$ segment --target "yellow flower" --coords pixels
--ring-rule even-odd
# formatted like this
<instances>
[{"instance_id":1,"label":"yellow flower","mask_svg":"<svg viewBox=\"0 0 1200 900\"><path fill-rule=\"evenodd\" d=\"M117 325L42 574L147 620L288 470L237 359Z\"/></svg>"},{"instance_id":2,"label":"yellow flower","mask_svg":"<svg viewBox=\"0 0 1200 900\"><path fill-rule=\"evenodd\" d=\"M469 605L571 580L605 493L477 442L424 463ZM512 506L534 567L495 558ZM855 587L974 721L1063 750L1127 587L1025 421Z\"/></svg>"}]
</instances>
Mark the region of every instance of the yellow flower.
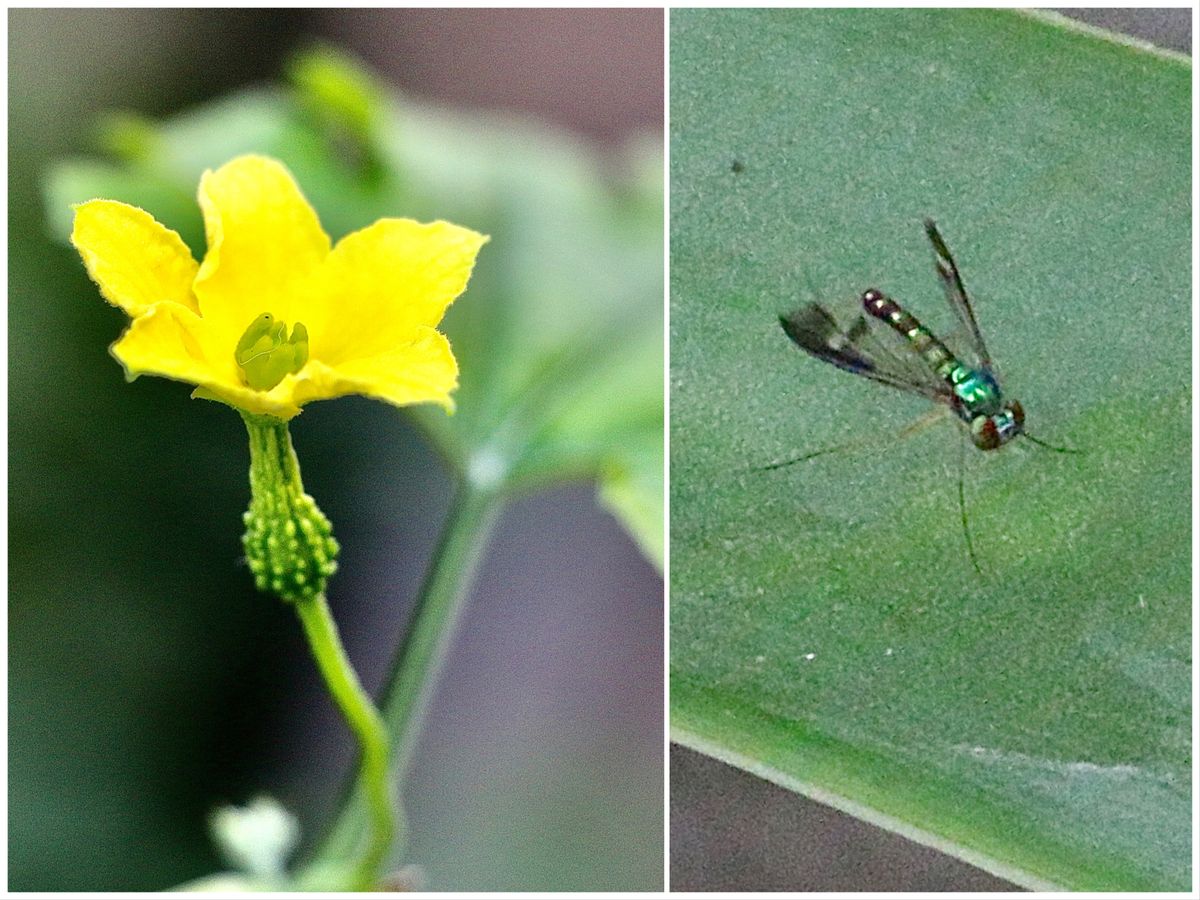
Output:
<instances>
[{"instance_id":1,"label":"yellow flower","mask_svg":"<svg viewBox=\"0 0 1200 900\"><path fill-rule=\"evenodd\" d=\"M218 400L251 413L290 419L309 401L360 393L400 405L434 401L452 411L458 368L447 339L435 329L449 304L465 289L484 235L442 221L424 225L408 219L382 219L333 245L288 171L277 160L245 155L201 176L198 197L206 226L207 254L198 266L180 237L140 208L101 198L77 205L72 240L104 298L129 314L133 323L111 349L131 380L146 373L196 384L195 396Z\"/></svg>"}]
</instances>

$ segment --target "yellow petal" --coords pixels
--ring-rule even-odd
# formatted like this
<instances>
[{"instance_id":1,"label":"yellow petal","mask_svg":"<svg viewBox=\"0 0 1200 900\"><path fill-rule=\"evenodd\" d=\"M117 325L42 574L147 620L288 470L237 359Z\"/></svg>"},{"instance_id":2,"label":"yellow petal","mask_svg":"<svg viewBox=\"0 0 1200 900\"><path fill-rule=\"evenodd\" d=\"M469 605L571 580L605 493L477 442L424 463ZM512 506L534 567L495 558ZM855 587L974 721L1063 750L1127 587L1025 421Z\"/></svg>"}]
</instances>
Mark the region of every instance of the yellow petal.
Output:
<instances>
[{"instance_id":1,"label":"yellow petal","mask_svg":"<svg viewBox=\"0 0 1200 900\"><path fill-rule=\"evenodd\" d=\"M122 337L112 346L111 351L124 368L130 381L143 374L161 376L198 385L193 396L215 399L251 412L290 418L301 411L291 400L291 387L281 386L270 392L255 391L240 383L232 356L223 352L223 343L212 332L207 322L188 309L173 303L157 304L135 319Z\"/></svg>"},{"instance_id":2,"label":"yellow petal","mask_svg":"<svg viewBox=\"0 0 1200 900\"><path fill-rule=\"evenodd\" d=\"M208 248L194 285L202 315L228 336L231 350L254 316L270 311L280 321L294 322L293 304L305 305L305 298L314 288L314 276L329 252L330 243L315 214L289 173L278 161L258 156L242 156L202 176L198 197L205 221Z\"/></svg>"},{"instance_id":3,"label":"yellow petal","mask_svg":"<svg viewBox=\"0 0 1200 900\"><path fill-rule=\"evenodd\" d=\"M383 219L340 240L329 256L322 272L322 296L301 318L309 329L312 356L336 368L351 360L377 357L413 341L420 327L437 325L449 304L465 289L479 249L489 238L473 231L442 221L425 224L406 219Z\"/></svg>"},{"instance_id":4,"label":"yellow petal","mask_svg":"<svg viewBox=\"0 0 1200 900\"><path fill-rule=\"evenodd\" d=\"M111 351L125 369L129 381L143 374L157 375L197 384L213 380L216 376L205 347L202 333L203 321L192 311L174 303L160 303L151 307L133 321L122 337L112 346Z\"/></svg>"},{"instance_id":5,"label":"yellow petal","mask_svg":"<svg viewBox=\"0 0 1200 900\"><path fill-rule=\"evenodd\" d=\"M294 379L294 399L297 405L319 399L325 399L350 394L360 394L381 399L399 406L428 402L437 403L453 412L453 402L449 395L457 385L457 365L448 341L442 334L427 326L418 326L414 341L383 354L347 361L335 367L318 360L311 360Z\"/></svg>"},{"instance_id":6,"label":"yellow petal","mask_svg":"<svg viewBox=\"0 0 1200 900\"><path fill-rule=\"evenodd\" d=\"M302 411L292 400L289 391L277 389L264 393L236 385L199 385L192 393L193 398L213 400L260 415L268 415L288 421Z\"/></svg>"},{"instance_id":7,"label":"yellow petal","mask_svg":"<svg viewBox=\"0 0 1200 900\"><path fill-rule=\"evenodd\" d=\"M177 233L163 226L144 210L116 201L97 199L76 206L71 242L79 252L90 276L98 285L104 298L133 317L139 316L154 304L168 300L196 312L198 308L192 293L192 283L197 271L197 265L189 250Z\"/></svg>"}]
</instances>

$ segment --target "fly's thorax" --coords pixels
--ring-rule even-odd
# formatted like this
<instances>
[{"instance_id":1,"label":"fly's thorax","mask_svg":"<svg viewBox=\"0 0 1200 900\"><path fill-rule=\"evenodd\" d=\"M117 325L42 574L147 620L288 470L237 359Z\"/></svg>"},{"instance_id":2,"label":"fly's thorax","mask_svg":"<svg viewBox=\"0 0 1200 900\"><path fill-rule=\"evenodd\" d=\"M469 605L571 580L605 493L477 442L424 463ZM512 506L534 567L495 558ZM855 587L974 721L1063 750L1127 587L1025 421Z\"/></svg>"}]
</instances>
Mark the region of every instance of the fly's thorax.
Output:
<instances>
[{"instance_id":1,"label":"fly's thorax","mask_svg":"<svg viewBox=\"0 0 1200 900\"><path fill-rule=\"evenodd\" d=\"M993 414L980 414L969 421L973 441L980 450L998 449L1022 433L1024 418L1023 408L1019 402L1014 400L1004 404L1000 412Z\"/></svg>"},{"instance_id":2,"label":"fly's thorax","mask_svg":"<svg viewBox=\"0 0 1200 900\"><path fill-rule=\"evenodd\" d=\"M960 413L968 422L979 416L994 416L1002 413L1005 408L1000 388L993 375L985 369L975 369L956 363L946 375L960 408Z\"/></svg>"}]
</instances>

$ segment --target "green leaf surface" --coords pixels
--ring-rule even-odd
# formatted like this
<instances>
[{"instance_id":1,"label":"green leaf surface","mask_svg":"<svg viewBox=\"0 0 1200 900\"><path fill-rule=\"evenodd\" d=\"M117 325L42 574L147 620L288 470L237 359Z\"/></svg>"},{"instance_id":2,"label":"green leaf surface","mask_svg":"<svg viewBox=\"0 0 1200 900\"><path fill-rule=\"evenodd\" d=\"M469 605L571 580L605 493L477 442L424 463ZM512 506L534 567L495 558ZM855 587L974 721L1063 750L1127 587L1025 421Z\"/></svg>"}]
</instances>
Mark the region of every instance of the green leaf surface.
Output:
<instances>
[{"instance_id":1,"label":"green leaf surface","mask_svg":"<svg viewBox=\"0 0 1200 900\"><path fill-rule=\"evenodd\" d=\"M1042 18L995 10L675 10L671 18L671 379L671 721L676 739L1028 885L1097 890L1185 890L1191 885L1190 666L1190 65L1179 57L1134 48ZM964 445L963 426L949 419L904 437L898 433L930 408L928 402L841 372L798 351L780 330L776 315L815 300L844 311L870 285L892 294L941 335L952 326L920 222L935 218L956 258L1009 396L1022 400L1031 434L1084 450L1079 456L1051 453L1023 440L990 454ZM982 575L968 562L958 504L959 474ZM770 472L765 464L849 441L847 449Z\"/></svg>"},{"instance_id":2,"label":"green leaf surface","mask_svg":"<svg viewBox=\"0 0 1200 900\"><path fill-rule=\"evenodd\" d=\"M362 71L322 49L298 60L291 68L296 87L251 89L161 123L154 134L139 126L131 156L118 163L76 161L56 166L47 183L47 217L56 236L64 241L70 230L70 204L100 196L136 203L181 233L199 259L204 250L203 229L193 198L201 173L245 152L273 155L288 165L334 239L384 216L446 219L491 235L466 294L450 309L445 326L462 368L457 414L449 418L439 409L414 409L455 469L486 490L516 491L566 479L595 478L603 499L661 564L663 505L662 151L633 148L622 160L602 160L583 143L532 124L432 109L374 88Z\"/></svg>"}]
</instances>

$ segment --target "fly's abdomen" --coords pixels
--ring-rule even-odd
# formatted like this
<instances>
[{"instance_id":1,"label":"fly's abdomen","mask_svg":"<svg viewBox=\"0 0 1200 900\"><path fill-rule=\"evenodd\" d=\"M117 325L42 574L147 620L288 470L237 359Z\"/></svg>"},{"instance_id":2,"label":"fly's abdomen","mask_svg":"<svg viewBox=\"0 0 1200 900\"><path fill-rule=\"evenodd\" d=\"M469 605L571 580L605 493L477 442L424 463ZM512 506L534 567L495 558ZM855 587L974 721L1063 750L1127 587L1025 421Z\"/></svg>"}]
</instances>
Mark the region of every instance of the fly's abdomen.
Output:
<instances>
[{"instance_id":1,"label":"fly's abdomen","mask_svg":"<svg viewBox=\"0 0 1200 900\"><path fill-rule=\"evenodd\" d=\"M950 381L954 370L963 368L953 354L927 329L913 316L892 299L875 289L870 289L862 295L862 305L868 314L884 322L906 339L912 348L938 377Z\"/></svg>"}]
</instances>

